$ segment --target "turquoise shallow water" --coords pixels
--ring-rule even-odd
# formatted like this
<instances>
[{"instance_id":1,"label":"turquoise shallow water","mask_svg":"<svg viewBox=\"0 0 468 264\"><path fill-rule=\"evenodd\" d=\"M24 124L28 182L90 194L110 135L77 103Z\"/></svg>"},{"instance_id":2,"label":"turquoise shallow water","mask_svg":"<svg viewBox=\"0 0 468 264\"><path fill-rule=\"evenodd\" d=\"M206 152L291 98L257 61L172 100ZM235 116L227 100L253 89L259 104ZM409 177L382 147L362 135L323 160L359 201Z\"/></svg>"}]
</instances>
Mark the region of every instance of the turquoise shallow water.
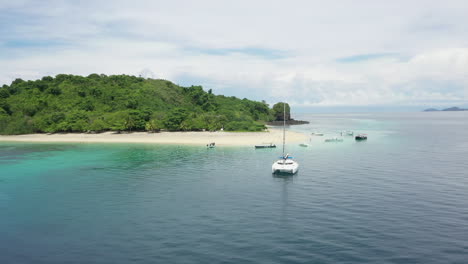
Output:
<instances>
[{"instance_id":1,"label":"turquoise shallow water","mask_svg":"<svg viewBox=\"0 0 468 264\"><path fill-rule=\"evenodd\" d=\"M319 131L328 134L322 138L314 137L312 147L303 148L291 143L287 148L301 165L299 173L292 177L273 177L270 172L272 163L280 154L278 149L256 150L252 147L219 147L209 150L205 148L133 144L24 144L0 143L0 263L466 263L468 256L468 113L413 113L400 114L301 115L296 118L310 120L311 124L291 128L303 132ZM349 137L342 143L324 143L323 138L334 136L341 130L352 130L369 134L368 142L356 142Z\"/></svg>"}]
</instances>

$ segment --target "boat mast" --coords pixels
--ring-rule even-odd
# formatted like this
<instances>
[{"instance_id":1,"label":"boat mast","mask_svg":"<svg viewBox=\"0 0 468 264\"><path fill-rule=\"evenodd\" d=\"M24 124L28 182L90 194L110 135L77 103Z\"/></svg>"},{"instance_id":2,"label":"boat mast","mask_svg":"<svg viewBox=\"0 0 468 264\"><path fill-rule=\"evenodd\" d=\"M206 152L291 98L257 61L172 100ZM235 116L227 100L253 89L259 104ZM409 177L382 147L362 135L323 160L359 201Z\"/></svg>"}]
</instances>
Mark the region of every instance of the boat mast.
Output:
<instances>
[{"instance_id":1,"label":"boat mast","mask_svg":"<svg viewBox=\"0 0 468 264\"><path fill-rule=\"evenodd\" d=\"M282 150L283 154L283 159L285 156L285 123L286 125L285 116L286 118L285 111L285 104L283 101L283 109L284 107L283 112L283 146Z\"/></svg>"}]
</instances>

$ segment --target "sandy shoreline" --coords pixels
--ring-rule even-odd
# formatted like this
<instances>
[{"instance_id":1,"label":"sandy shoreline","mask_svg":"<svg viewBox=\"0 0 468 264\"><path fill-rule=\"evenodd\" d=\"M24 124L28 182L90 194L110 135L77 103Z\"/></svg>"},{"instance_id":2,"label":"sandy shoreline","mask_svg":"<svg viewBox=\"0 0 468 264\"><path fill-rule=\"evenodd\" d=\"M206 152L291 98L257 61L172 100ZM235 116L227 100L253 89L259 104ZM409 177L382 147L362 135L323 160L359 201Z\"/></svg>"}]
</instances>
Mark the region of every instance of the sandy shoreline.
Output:
<instances>
[{"instance_id":1,"label":"sandy shoreline","mask_svg":"<svg viewBox=\"0 0 468 264\"><path fill-rule=\"evenodd\" d=\"M142 143L165 144L188 145L205 145L211 142L215 142L219 146L252 146L258 144L271 142L278 145L282 143L282 129L271 129L267 132L174 132L168 132L154 133L140 132L117 134L113 132L108 132L97 134L74 133L56 134L33 134L5 136L0 136L0 141L7 142L53 142L98 143ZM286 131L287 143L299 143L308 141L308 136L300 132Z\"/></svg>"}]
</instances>

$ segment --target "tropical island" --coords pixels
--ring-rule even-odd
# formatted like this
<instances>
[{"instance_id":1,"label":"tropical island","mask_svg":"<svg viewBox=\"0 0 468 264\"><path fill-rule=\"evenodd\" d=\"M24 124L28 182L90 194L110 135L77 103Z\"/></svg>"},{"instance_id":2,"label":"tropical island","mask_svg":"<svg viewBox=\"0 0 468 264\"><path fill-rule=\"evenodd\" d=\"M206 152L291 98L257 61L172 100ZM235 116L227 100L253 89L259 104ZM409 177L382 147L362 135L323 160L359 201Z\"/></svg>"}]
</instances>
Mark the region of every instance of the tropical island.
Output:
<instances>
[{"instance_id":1,"label":"tropical island","mask_svg":"<svg viewBox=\"0 0 468 264\"><path fill-rule=\"evenodd\" d=\"M122 134L119 140L125 142L146 142L138 133L165 132L165 136L153 137L153 142L161 143L166 142L177 143L187 136L187 143L192 142L190 138L197 134L187 132L212 131L255 132L264 133L267 129L266 124L283 117L283 103L277 103L270 109L267 103L213 94L211 89L206 91L200 86L183 87L166 80L145 78L126 75L114 75L92 74L86 77L74 75L60 74L54 77L47 76L35 81L14 80L11 84L0 87L0 135L25 135L18 138L4 137L0 140L43 141L43 135L54 134L57 141L80 141L72 134L81 134L80 139L86 138L92 142L108 141L108 134ZM286 104L288 118L290 118L290 106ZM170 141L174 134L179 140ZM132 139L123 135L133 133ZM233 133L240 137L246 133ZM267 139L273 141L277 136L272 137ZM162 137L170 137L162 141ZM96 136L83 136L87 134Z\"/></svg>"}]
</instances>

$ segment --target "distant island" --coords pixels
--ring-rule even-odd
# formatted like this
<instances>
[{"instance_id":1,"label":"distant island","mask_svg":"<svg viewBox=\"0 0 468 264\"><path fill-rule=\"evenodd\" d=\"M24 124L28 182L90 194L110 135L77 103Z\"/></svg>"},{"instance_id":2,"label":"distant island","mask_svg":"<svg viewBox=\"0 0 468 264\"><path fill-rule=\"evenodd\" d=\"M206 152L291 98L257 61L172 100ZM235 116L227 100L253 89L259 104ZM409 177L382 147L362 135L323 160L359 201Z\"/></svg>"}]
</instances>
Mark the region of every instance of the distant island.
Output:
<instances>
[{"instance_id":1,"label":"distant island","mask_svg":"<svg viewBox=\"0 0 468 264\"><path fill-rule=\"evenodd\" d=\"M424 112L428 112L443 111L468 111L468 109L465 109L457 107L451 107L449 108L448 108L440 110L433 108L429 108L424 110Z\"/></svg>"},{"instance_id":2,"label":"distant island","mask_svg":"<svg viewBox=\"0 0 468 264\"><path fill-rule=\"evenodd\" d=\"M161 131L261 131L265 130L267 122L282 120L283 112L283 103L276 104L270 109L267 103L219 95L214 95L211 90L205 91L202 86L183 87L163 79L148 79L137 76L93 74L86 76L60 74L54 77L48 76L33 81L15 80L9 85L0 86L0 134L5 135L41 133L97 133L109 131L121 132L134 131L156 132ZM287 105L287 120L290 121L289 105Z\"/></svg>"}]
</instances>

